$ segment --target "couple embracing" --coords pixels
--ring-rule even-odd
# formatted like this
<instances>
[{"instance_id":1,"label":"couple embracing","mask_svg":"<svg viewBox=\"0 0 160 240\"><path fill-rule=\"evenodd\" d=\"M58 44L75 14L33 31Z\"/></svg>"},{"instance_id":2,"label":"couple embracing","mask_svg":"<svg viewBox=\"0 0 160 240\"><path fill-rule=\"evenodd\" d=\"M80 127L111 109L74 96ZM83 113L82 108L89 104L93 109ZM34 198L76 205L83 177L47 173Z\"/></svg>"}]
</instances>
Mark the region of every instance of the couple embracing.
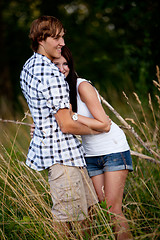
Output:
<instances>
[{"instance_id":1,"label":"couple embracing","mask_svg":"<svg viewBox=\"0 0 160 240\"><path fill-rule=\"evenodd\" d=\"M72 55L70 51L65 45L64 38L65 30L62 24L57 18L50 16L43 16L33 21L30 30L30 37L32 44L33 55L27 60L22 69L20 78L22 91L27 101L34 123L34 131L27 157L26 164L33 169L39 171L48 169L48 177L53 204L52 211L54 223L62 224L64 225L74 221L84 222L87 217L90 207L105 200L112 214L112 219L116 235L116 239L133 239L129 229L127 221L122 212L122 202L125 183L128 172L133 170L129 147L124 133L106 114L101 104L97 90L86 80L78 77L74 69L74 65ZM82 139L82 144L77 138L75 135L81 135Z\"/></svg>"}]
</instances>

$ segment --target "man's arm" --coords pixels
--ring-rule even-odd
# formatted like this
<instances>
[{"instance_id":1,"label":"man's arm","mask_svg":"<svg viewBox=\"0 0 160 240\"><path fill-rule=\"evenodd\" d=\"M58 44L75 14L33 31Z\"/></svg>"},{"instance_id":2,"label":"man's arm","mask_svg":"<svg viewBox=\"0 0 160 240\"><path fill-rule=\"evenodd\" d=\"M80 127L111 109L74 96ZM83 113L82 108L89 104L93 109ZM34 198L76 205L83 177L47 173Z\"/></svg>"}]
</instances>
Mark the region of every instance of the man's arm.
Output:
<instances>
[{"instance_id":1,"label":"man's arm","mask_svg":"<svg viewBox=\"0 0 160 240\"><path fill-rule=\"evenodd\" d=\"M77 121L75 121L71 118L70 111L69 109L60 109L55 115L56 120L60 128L63 133L68 133L78 135L98 134L100 133L100 132L93 130L85 125L80 123Z\"/></svg>"}]
</instances>

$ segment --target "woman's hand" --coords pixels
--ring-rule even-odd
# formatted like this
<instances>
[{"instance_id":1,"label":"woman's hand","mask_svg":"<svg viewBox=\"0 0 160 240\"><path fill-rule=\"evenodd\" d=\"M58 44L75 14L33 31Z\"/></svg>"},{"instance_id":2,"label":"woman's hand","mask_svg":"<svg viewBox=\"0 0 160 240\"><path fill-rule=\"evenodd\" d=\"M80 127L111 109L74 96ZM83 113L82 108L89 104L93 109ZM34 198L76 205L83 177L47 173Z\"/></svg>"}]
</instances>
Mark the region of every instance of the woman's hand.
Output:
<instances>
[{"instance_id":1,"label":"woman's hand","mask_svg":"<svg viewBox=\"0 0 160 240\"><path fill-rule=\"evenodd\" d=\"M109 132L111 127L112 122L111 121L111 120L107 114L106 125L105 123L106 126L104 128L104 132Z\"/></svg>"},{"instance_id":2,"label":"woman's hand","mask_svg":"<svg viewBox=\"0 0 160 240\"><path fill-rule=\"evenodd\" d=\"M34 122L31 126L30 131L30 135L32 139L34 134L35 128Z\"/></svg>"}]
</instances>

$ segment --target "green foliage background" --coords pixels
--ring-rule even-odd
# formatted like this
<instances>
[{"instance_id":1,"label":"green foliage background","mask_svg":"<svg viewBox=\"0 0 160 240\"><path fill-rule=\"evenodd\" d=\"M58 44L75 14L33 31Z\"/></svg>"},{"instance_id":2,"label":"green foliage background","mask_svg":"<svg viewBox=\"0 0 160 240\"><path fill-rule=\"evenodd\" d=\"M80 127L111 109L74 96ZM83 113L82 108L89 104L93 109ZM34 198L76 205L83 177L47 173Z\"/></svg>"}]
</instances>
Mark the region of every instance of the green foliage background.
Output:
<instances>
[{"instance_id":1,"label":"green foliage background","mask_svg":"<svg viewBox=\"0 0 160 240\"><path fill-rule=\"evenodd\" d=\"M11 112L18 104L18 97L21 93L19 85L19 77L21 69L25 61L30 57L32 53L28 36L30 25L33 20L41 15L51 15L55 16L61 20L67 30L65 41L72 51L76 65L76 70L80 76L91 80L101 92L111 103L115 101L116 95L120 102L122 95L122 90L129 92L135 91L143 97L149 91L153 91L152 85L152 81L155 77L156 69L156 65L159 65L159 59L160 47L159 43L160 21L159 11L160 7L160 3L158 0L154 1L148 0L141 1L113 0L86 0L88 1L78 0L73 1L63 0L56 1L50 0L1 0L0 5L0 33L1 31L0 46L1 55L0 62L0 115L4 116L6 112L6 108L10 107ZM117 93L113 97L113 91Z\"/></svg>"},{"instance_id":2,"label":"green foliage background","mask_svg":"<svg viewBox=\"0 0 160 240\"><path fill-rule=\"evenodd\" d=\"M160 71L156 76L156 65L160 66L159 62L160 48L159 42L160 22L160 1L145 0L141 1L111 0L77 0L73 1L63 0L0 0L0 50L1 54L0 63L0 116L9 119L20 119L25 122L32 122L30 116L23 112L29 108L24 104L19 84L19 77L23 64L32 54L28 37L30 25L33 20L41 15L53 15L60 19L67 30L65 41L72 51L75 60L76 70L80 76L91 80L96 86L100 92L131 125L149 148L153 154L147 151L126 128L126 134L132 151L146 155L146 159L133 155L134 172L129 174L126 184L123 202L123 210L129 222L132 233L136 239L156 240L160 239L160 176L159 165L147 161L147 156L159 161L160 145L160 100L159 96L160 86ZM35 172L25 166L25 161L30 139L30 126L0 122L1 133L0 138L0 201L0 239L65 239L63 238L55 238L56 233L52 225L51 202L46 172L41 173ZM93 239L112 239L112 234L109 229L108 220L98 209L98 216L91 225ZM122 90L129 96L134 90L138 95L134 95L134 101L129 97L123 105ZM74 239L82 237L77 230ZM158 78L157 82L153 86L152 79ZM114 114L110 111L109 116L114 118ZM148 102L148 91L151 95ZM21 110L23 118L18 114ZM124 116L127 110L127 120Z\"/></svg>"}]
</instances>

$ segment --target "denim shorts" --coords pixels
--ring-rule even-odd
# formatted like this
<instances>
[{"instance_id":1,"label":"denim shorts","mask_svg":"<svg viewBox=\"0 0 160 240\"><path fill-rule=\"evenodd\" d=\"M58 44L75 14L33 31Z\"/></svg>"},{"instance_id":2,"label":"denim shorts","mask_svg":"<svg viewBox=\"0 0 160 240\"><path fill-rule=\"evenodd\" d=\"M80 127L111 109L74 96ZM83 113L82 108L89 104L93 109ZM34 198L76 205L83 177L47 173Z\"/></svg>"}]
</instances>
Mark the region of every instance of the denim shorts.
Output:
<instances>
[{"instance_id":1,"label":"denim shorts","mask_svg":"<svg viewBox=\"0 0 160 240\"><path fill-rule=\"evenodd\" d=\"M97 175L105 173L103 172L108 172L122 170L128 169L129 171L133 171L132 160L131 155L129 150L127 151L115 153L99 156L85 157L88 172L90 177L96 176Z\"/></svg>"}]
</instances>

